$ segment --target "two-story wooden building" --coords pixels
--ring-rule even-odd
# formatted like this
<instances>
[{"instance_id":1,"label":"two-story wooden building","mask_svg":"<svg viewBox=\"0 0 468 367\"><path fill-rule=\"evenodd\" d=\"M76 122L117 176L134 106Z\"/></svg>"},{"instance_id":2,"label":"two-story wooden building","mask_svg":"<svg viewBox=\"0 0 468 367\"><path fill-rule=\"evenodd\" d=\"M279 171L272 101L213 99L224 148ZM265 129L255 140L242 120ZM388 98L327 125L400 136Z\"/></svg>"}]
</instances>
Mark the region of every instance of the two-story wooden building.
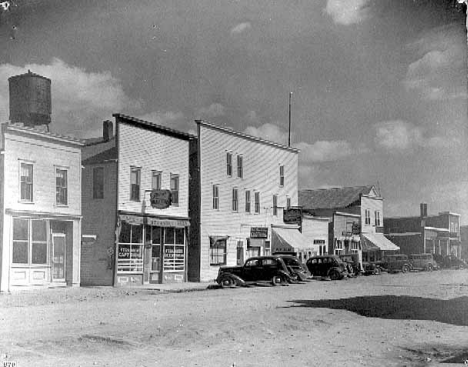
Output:
<instances>
[{"instance_id":1,"label":"two-story wooden building","mask_svg":"<svg viewBox=\"0 0 468 367\"><path fill-rule=\"evenodd\" d=\"M189 219L189 143L195 136L121 114L114 114L116 125L114 135L112 122L105 121L103 127L103 137L89 140L83 150L83 212L82 283L88 285L114 285L118 286L185 281L187 276L187 258Z\"/></svg>"},{"instance_id":2,"label":"two-story wooden building","mask_svg":"<svg viewBox=\"0 0 468 367\"><path fill-rule=\"evenodd\" d=\"M397 246L386 238L383 234L383 199L373 185L366 186L345 187L326 189L304 189L299 191L299 204L302 208L303 213L315 216L330 218L329 243L328 253L333 254L352 254L357 253L363 261L375 261L380 259L387 253L393 253L399 250Z\"/></svg>"},{"instance_id":3,"label":"two-story wooden building","mask_svg":"<svg viewBox=\"0 0 468 367\"><path fill-rule=\"evenodd\" d=\"M272 253L272 241L279 240L290 248L301 249L307 247L306 240L298 230L298 225L288 225L283 222L283 209L297 205L298 169L298 150L293 148L238 132L203 121L197 121L198 139L194 141L191 150L191 167L192 189L190 195L191 237L189 249L189 281L203 281L215 279L220 266L242 264L247 257Z\"/></svg>"},{"instance_id":4,"label":"two-story wooden building","mask_svg":"<svg viewBox=\"0 0 468 367\"><path fill-rule=\"evenodd\" d=\"M427 215L427 204L423 203L420 206L420 216L384 218L384 230L385 236L400 247L402 253L407 254L431 253L444 256L449 255L454 255L461 258L461 251L460 215L452 212L441 212L436 215Z\"/></svg>"},{"instance_id":5,"label":"two-story wooden building","mask_svg":"<svg viewBox=\"0 0 468 367\"><path fill-rule=\"evenodd\" d=\"M79 140L16 124L2 124L0 143L0 237L0 291L9 291L27 287L80 286L81 199L81 148L84 144Z\"/></svg>"}]
</instances>

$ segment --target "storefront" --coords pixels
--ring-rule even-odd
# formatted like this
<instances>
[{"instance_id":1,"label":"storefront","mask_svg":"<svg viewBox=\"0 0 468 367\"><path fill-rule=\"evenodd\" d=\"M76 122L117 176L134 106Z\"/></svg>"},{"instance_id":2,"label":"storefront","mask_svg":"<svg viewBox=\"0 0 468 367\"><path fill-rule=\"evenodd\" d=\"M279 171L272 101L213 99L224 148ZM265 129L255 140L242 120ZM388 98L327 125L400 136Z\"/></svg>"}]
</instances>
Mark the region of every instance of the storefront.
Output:
<instances>
[{"instance_id":1,"label":"storefront","mask_svg":"<svg viewBox=\"0 0 468 367\"><path fill-rule=\"evenodd\" d=\"M188 218L164 218L152 216L142 216L131 214L120 214L117 229L118 238L116 266L116 285L122 285L137 284L135 285L180 282L186 281L186 262L188 230L190 224Z\"/></svg>"},{"instance_id":2,"label":"storefront","mask_svg":"<svg viewBox=\"0 0 468 367\"><path fill-rule=\"evenodd\" d=\"M295 254L302 262L315 255L316 255L316 250L311 241L304 236L299 230L297 226L293 227L282 227L272 226L272 246L271 250L273 254L278 253L290 253Z\"/></svg>"},{"instance_id":3,"label":"storefront","mask_svg":"<svg viewBox=\"0 0 468 367\"><path fill-rule=\"evenodd\" d=\"M385 255L394 254L401 249L392 242L386 238L383 234L377 233L368 233L366 234L361 234L361 242L363 255L363 261L367 262L371 262L378 261L382 260Z\"/></svg>"}]
</instances>

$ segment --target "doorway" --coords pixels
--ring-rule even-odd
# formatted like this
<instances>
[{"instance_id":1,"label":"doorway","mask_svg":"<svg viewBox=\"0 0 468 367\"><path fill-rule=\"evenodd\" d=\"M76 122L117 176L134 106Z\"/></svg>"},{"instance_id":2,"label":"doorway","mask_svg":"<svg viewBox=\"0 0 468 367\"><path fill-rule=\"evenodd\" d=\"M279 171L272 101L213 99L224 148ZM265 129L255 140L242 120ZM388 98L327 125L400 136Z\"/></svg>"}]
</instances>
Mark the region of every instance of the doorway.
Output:
<instances>
[{"instance_id":1,"label":"doorway","mask_svg":"<svg viewBox=\"0 0 468 367\"><path fill-rule=\"evenodd\" d=\"M65 281L66 247L66 235L63 233L52 233L52 250L51 263L52 277L52 281L59 282Z\"/></svg>"}]
</instances>

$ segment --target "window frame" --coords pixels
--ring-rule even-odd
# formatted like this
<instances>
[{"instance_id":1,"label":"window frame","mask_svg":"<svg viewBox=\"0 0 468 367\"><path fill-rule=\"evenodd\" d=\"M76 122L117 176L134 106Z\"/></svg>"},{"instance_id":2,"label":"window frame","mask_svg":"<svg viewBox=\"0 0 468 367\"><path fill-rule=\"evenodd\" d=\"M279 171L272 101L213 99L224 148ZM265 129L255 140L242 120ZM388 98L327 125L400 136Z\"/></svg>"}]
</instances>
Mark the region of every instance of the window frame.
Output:
<instances>
[{"instance_id":1,"label":"window frame","mask_svg":"<svg viewBox=\"0 0 468 367\"><path fill-rule=\"evenodd\" d=\"M232 152L226 152L226 170L227 176L232 177L232 154L233 156Z\"/></svg>"},{"instance_id":2,"label":"window frame","mask_svg":"<svg viewBox=\"0 0 468 367\"><path fill-rule=\"evenodd\" d=\"M162 186L162 171L156 170L152 170L151 173L151 186L152 190L161 190ZM155 183L155 178L156 180L156 186Z\"/></svg>"},{"instance_id":3,"label":"window frame","mask_svg":"<svg viewBox=\"0 0 468 367\"><path fill-rule=\"evenodd\" d=\"M227 240L225 239L218 239L215 243L211 243L211 238L210 241L209 255L210 259L210 266L219 266L226 265L227 261ZM219 242L224 244L223 246L219 246ZM223 260L219 261L220 257Z\"/></svg>"},{"instance_id":4,"label":"window frame","mask_svg":"<svg viewBox=\"0 0 468 367\"><path fill-rule=\"evenodd\" d=\"M286 197L286 208L289 209L291 208L291 199L290 197Z\"/></svg>"},{"instance_id":5,"label":"window frame","mask_svg":"<svg viewBox=\"0 0 468 367\"><path fill-rule=\"evenodd\" d=\"M232 190L232 211L234 212L238 212L239 203L238 192L238 188L236 187L235 186Z\"/></svg>"},{"instance_id":6,"label":"window frame","mask_svg":"<svg viewBox=\"0 0 468 367\"><path fill-rule=\"evenodd\" d=\"M284 187L285 180L285 176L284 173L285 169L284 165L280 165L279 168L280 169L279 176L279 185L280 187Z\"/></svg>"},{"instance_id":7,"label":"window frame","mask_svg":"<svg viewBox=\"0 0 468 367\"><path fill-rule=\"evenodd\" d=\"M246 190L245 193L245 212L247 213L251 213L251 192L250 190Z\"/></svg>"},{"instance_id":8,"label":"window frame","mask_svg":"<svg viewBox=\"0 0 468 367\"><path fill-rule=\"evenodd\" d=\"M26 161L20 161L19 168L19 201L25 203L33 203L34 201L34 162ZM26 176L22 176L22 172L23 166L27 166L31 169L30 173L30 177L31 181L29 182L23 181L23 177L27 177ZM30 199L28 198L23 198L23 184L24 184L29 187Z\"/></svg>"},{"instance_id":9,"label":"window frame","mask_svg":"<svg viewBox=\"0 0 468 367\"><path fill-rule=\"evenodd\" d=\"M273 216L278 216L278 195L276 194L274 194L272 198L273 200Z\"/></svg>"},{"instance_id":10,"label":"window frame","mask_svg":"<svg viewBox=\"0 0 468 367\"><path fill-rule=\"evenodd\" d=\"M375 211L374 213L375 225L376 227L380 227L381 222L380 217L380 211Z\"/></svg>"},{"instance_id":11,"label":"window frame","mask_svg":"<svg viewBox=\"0 0 468 367\"><path fill-rule=\"evenodd\" d=\"M50 263L49 253L50 249L50 243L48 231L49 226L48 225L47 220L31 218L19 217L14 217L12 223L12 239L11 262L12 266L16 267L21 266L25 267L40 266L48 266ZM26 239L15 239L14 234L14 229L15 221L25 221L27 225L27 234ZM26 255L27 257L26 262L15 262L14 256L15 254L15 244L21 243L26 244ZM34 262L34 245L45 245L45 250L44 254L45 258L45 262ZM43 222L41 223L44 227L44 231L45 239L40 239L34 238L34 229L33 222Z\"/></svg>"},{"instance_id":12,"label":"window frame","mask_svg":"<svg viewBox=\"0 0 468 367\"><path fill-rule=\"evenodd\" d=\"M130 169L130 201L139 202L141 201L141 167L131 166ZM133 178L132 176L134 172L136 175L136 180L135 178L136 183L132 183Z\"/></svg>"},{"instance_id":13,"label":"window frame","mask_svg":"<svg viewBox=\"0 0 468 367\"><path fill-rule=\"evenodd\" d=\"M93 193L93 199L104 199L104 167L100 166L101 167L93 167L92 175ZM95 173L99 171L102 172L102 182L98 183L100 184L99 186L96 182L96 178L98 177Z\"/></svg>"},{"instance_id":14,"label":"window frame","mask_svg":"<svg viewBox=\"0 0 468 367\"><path fill-rule=\"evenodd\" d=\"M260 193L259 191L255 191L254 194L254 210L255 214L260 214Z\"/></svg>"},{"instance_id":15,"label":"window frame","mask_svg":"<svg viewBox=\"0 0 468 367\"><path fill-rule=\"evenodd\" d=\"M172 205L177 206L178 206L180 202L179 198L180 186L180 175L171 173L170 176L170 188L172 200ZM177 183L175 184L173 188L173 183Z\"/></svg>"},{"instance_id":16,"label":"window frame","mask_svg":"<svg viewBox=\"0 0 468 367\"><path fill-rule=\"evenodd\" d=\"M55 177L56 185L55 183L56 191L56 198L55 202L56 206L68 206L68 169L64 167L55 166ZM57 174L60 172L65 173L64 177L60 178L63 179L65 183L65 185L59 186L57 183L57 179L60 179Z\"/></svg>"},{"instance_id":17,"label":"window frame","mask_svg":"<svg viewBox=\"0 0 468 367\"><path fill-rule=\"evenodd\" d=\"M370 211L369 209L365 209L365 225L370 225L371 223L370 215Z\"/></svg>"},{"instance_id":18,"label":"window frame","mask_svg":"<svg viewBox=\"0 0 468 367\"><path fill-rule=\"evenodd\" d=\"M237 155L237 177L242 179L243 177L243 156L241 155Z\"/></svg>"},{"instance_id":19,"label":"window frame","mask_svg":"<svg viewBox=\"0 0 468 367\"><path fill-rule=\"evenodd\" d=\"M213 201L212 205L213 209L218 210L219 210L219 185L217 184L213 184L212 187L212 197Z\"/></svg>"}]
</instances>

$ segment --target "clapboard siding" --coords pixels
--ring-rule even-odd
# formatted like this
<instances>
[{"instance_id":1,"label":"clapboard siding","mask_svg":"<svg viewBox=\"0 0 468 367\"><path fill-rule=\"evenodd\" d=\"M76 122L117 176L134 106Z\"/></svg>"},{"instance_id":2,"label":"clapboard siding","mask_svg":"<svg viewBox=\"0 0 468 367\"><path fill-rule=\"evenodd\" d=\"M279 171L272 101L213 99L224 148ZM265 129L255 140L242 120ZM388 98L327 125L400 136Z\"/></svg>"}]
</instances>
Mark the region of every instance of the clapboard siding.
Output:
<instances>
[{"instance_id":1,"label":"clapboard siding","mask_svg":"<svg viewBox=\"0 0 468 367\"><path fill-rule=\"evenodd\" d=\"M297 198L298 152L293 150L257 141L201 124L199 131L200 176L201 204L200 229L201 253L201 280L209 280L215 278L218 271L218 266L210 266L209 257L210 251L209 236L218 235L229 235L227 265L236 265L236 249L238 241L243 241L244 247L246 240L250 235L250 227L269 227L269 237L272 224L283 224L283 215L282 208L278 208L278 215L273 217L273 195L278 195L278 207L286 207L286 197L291 198L291 205L297 205ZM213 209L212 200L212 188L214 184L219 185L219 209ZM226 152L232 152L233 160L232 176L227 176L226 159ZM238 188L238 212L232 212L232 188ZM245 213L245 190L251 190L251 213ZM243 178L237 177L237 155L243 156ZM256 190L260 193L260 214L254 214ZM280 165L285 166L285 186L280 186Z\"/></svg>"},{"instance_id":2,"label":"clapboard siding","mask_svg":"<svg viewBox=\"0 0 468 367\"><path fill-rule=\"evenodd\" d=\"M188 166L189 154L189 141L154 132L127 123L119 123L118 131L119 153L119 173L118 206L119 210L158 215L188 217L188 186L189 170ZM153 170L162 171L162 189L170 189L170 174L179 174L179 206L173 205L166 209L155 209L151 207L149 200L149 191L144 190L151 190L151 176ZM132 166L141 168L141 185L140 194L141 202L130 201L130 170Z\"/></svg>"},{"instance_id":3,"label":"clapboard siding","mask_svg":"<svg viewBox=\"0 0 468 367\"><path fill-rule=\"evenodd\" d=\"M383 199L378 197L370 197L362 196L361 201L361 229L362 233L376 233L375 218L375 213L376 211L380 212L380 227L383 227ZM365 211L366 209L370 210L370 215L371 223L366 225L365 220Z\"/></svg>"}]
</instances>

